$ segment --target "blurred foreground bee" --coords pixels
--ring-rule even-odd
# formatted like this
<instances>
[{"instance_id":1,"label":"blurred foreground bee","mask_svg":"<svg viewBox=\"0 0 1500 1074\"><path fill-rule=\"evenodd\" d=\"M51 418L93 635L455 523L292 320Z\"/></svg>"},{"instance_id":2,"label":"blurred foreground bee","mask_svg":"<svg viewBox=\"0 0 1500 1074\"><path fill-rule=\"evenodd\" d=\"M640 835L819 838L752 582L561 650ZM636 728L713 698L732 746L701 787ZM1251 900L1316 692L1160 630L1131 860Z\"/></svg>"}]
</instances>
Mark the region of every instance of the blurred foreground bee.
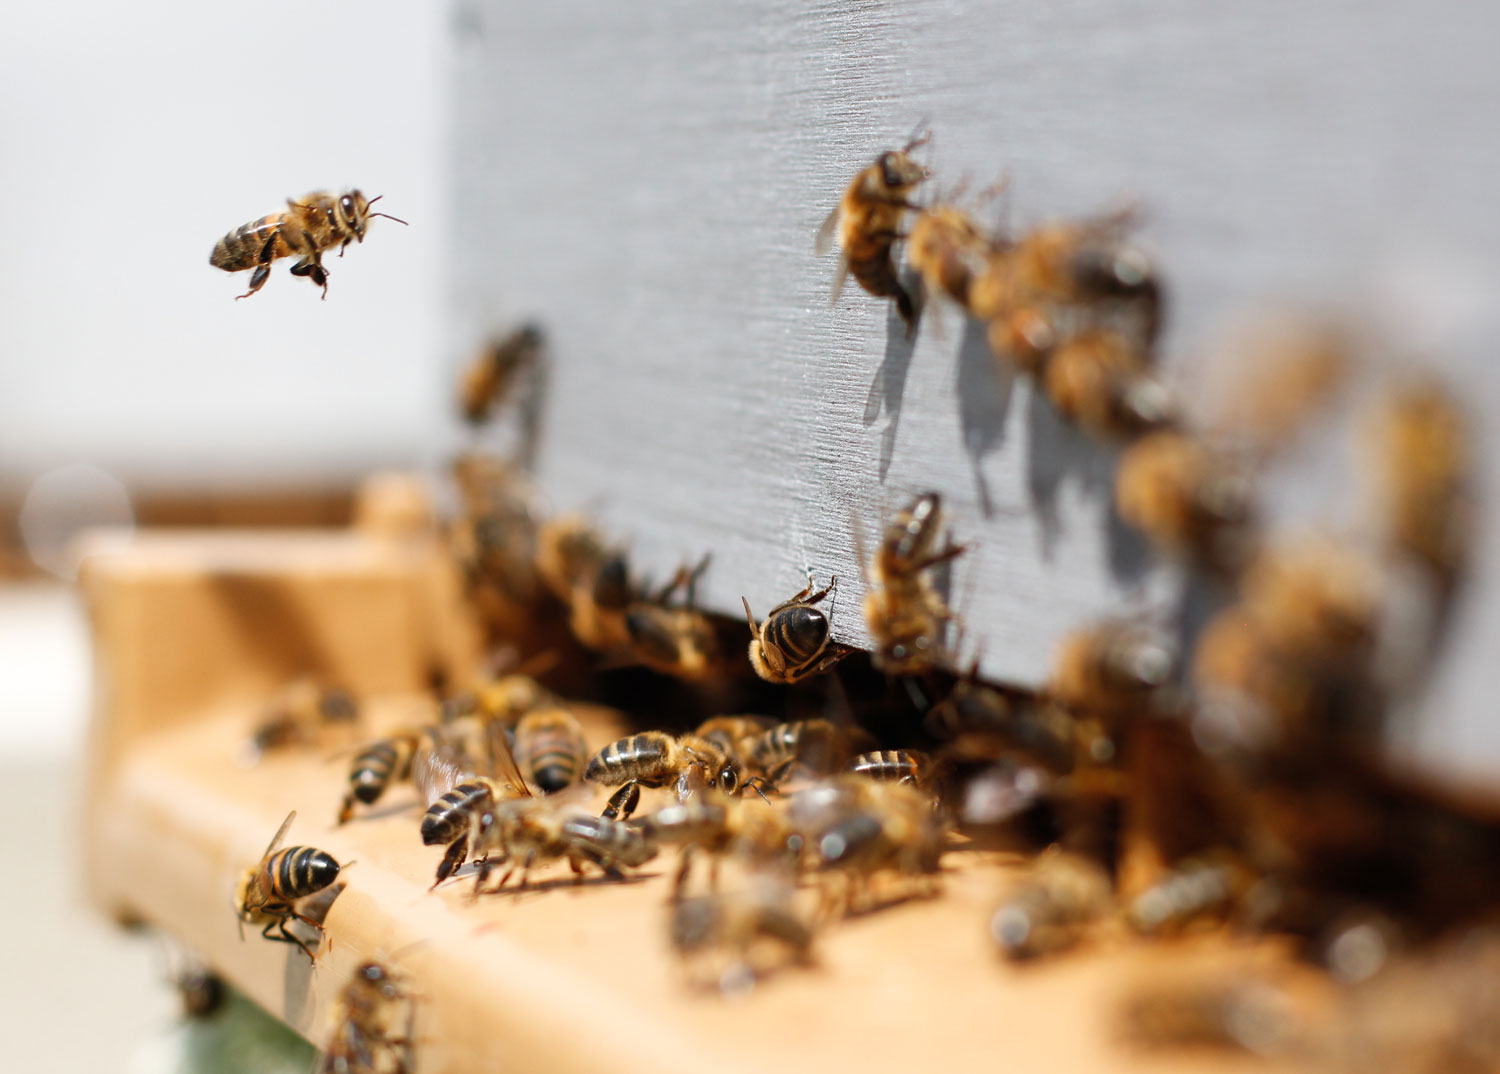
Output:
<instances>
[{"instance_id":1,"label":"blurred foreground bee","mask_svg":"<svg viewBox=\"0 0 1500 1074\"><path fill-rule=\"evenodd\" d=\"M216 243L209 264L232 273L253 268L249 290L236 299L255 294L268 280L272 261L297 254L300 260L290 269L293 275L306 276L322 288L326 300L328 272L322 265L322 252L338 246L341 257L350 242L363 242L371 217L381 216L406 225L406 221L369 209L380 197L368 200L357 190L350 190L339 196L322 190L308 195L300 201L287 199L288 211L272 213L232 230Z\"/></svg>"},{"instance_id":2,"label":"blurred foreground bee","mask_svg":"<svg viewBox=\"0 0 1500 1074\"><path fill-rule=\"evenodd\" d=\"M893 252L894 244L904 236L900 229L904 212L918 207L908 199L931 172L911 158L910 153L931 138L929 132L913 137L902 149L884 152L855 176L837 205L821 226L815 241L815 251L821 256L830 251L836 235L842 261L833 287L832 302L837 303L846 276L851 274L870 295L893 298L910 334L915 328L916 302L902 284Z\"/></svg>"},{"instance_id":3,"label":"blurred foreground bee","mask_svg":"<svg viewBox=\"0 0 1500 1074\"><path fill-rule=\"evenodd\" d=\"M1218 567L1238 567L1249 550L1254 519L1254 487L1244 467L1200 439L1179 431L1159 431L1139 439L1121 455L1116 477L1115 502L1121 518L1143 532L1155 544Z\"/></svg>"},{"instance_id":4,"label":"blurred foreground bee","mask_svg":"<svg viewBox=\"0 0 1500 1074\"><path fill-rule=\"evenodd\" d=\"M243 939L243 924L265 924L261 934L266 938L299 946L315 963L315 952L287 930L287 918L295 918L323 932L322 924L297 912L294 902L323 890L335 882L341 869L338 862L324 851L309 847L297 846L277 849L296 816L293 810L286 818L268 845L259 864L244 871L237 888L234 904ZM273 927L279 928L279 935L270 935Z\"/></svg>"},{"instance_id":5,"label":"blurred foreground bee","mask_svg":"<svg viewBox=\"0 0 1500 1074\"><path fill-rule=\"evenodd\" d=\"M337 1026L319 1066L319 1074L410 1074L414 1069L412 1029L414 1009L410 996L391 972L377 962L362 963L354 972L340 997Z\"/></svg>"},{"instance_id":6,"label":"blurred foreground bee","mask_svg":"<svg viewBox=\"0 0 1500 1074\"><path fill-rule=\"evenodd\" d=\"M743 989L787 963L809 964L814 934L812 923L795 905L795 889L786 877L768 874L753 874L746 885L736 891L673 899L671 906L670 939L675 952L691 967L713 966L711 970L697 969L693 976L702 983L713 983L726 992Z\"/></svg>"},{"instance_id":7,"label":"blurred foreground bee","mask_svg":"<svg viewBox=\"0 0 1500 1074\"><path fill-rule=\"evenodd\" d=\"M1055 347L1041 375L1047 397L1059 414L1091 434L1103 438L1127 438L1172 425L1177 419L1177 402L1175 396L1150 368L1150 354L1116 331L1087 331L1063 340Z\"/></svg>"},{"instance_id":8,"label":"blurred foreground bee","mask_svg":"<svg viewBox=\"0 0 1500 1074\"><path fill-rule=\"evenodd\" d=\"M715 743L693 734L677 737L658 731L648 731L621 739L606 746L590 759L584 773L585 780L619 788L610 798L603 816L629 818L639 800L641 787L658 788L674 783L679 801L687 801L697 790L714 789L733 796L741 790L742 774L738 763Z\"/></svg>"},{"instance_id":9,"label":"blurred foreground bee","mask_svg":"<svg viewBox=\"0 0 1500 1074\"><path fill-rule=\"evenodd\" d=\"M471 425L482 425L525 377L532 376L539 361L544 338L541 329L533 324L525 324L510 334L489 344L471 362L463 373L460 386L459 401L462 417Z\"/></svg>"},{"instance_id":10,"label":"blurred foreground bee","mask_svg":"<svg viewBox=\"0 0 1500 1074\"><path fill-rule=\"evenodd\" d=\"M634 822L634 826L655 843L678 845L682 847L673 893L679 893L685 888L695 856L700 851L709 855L711 864L710 885L717 890L720 859L729 854L752 866L787 866L791 863L788 840L791 835L782 812L767 803L741 798L698 796L686 802L667 806Z\"/></svg>"},{"instance_id":11,"label":"blurred foreground bee","mask_svg":"<svg viewBox=\"0 0 1500 1074\"><path fill-rule=\"evenodd\" d=\"M932 583L929 571L963 553L966 547L948 542L938 548L942 524L941 498L936 492L922 493L890 520L869 569L870 588L864 606L867 623L877 644L872 659L876 668L889 674L912 675L935 670L944 655L944 631L953 614Z\"/></svg>"},{"instance_id":12,"label":"blurred foreground bee","mask_svg":"<svg viewBox=\"0 0 1500 1074\"><path fill-rule=\"evenodd\" d=\"M832 775L843 769L855 751L854 738L856 732L837 726L825 719L809 719L782 723L768 729L750 743L747 757L754 768L764 774L771 786L780 786L796 767L805 774L815 777Z\"/></svg>"},{"instance_id":13,"label":"blurred foreground bee","mask_svg":"<svg viewBox=\"0 0 1500 1074\"><path fill-rule=\"evenodd\" d=\"M1126 335L1130 352L1149 354L1160 325L1161 288L1146 256L1123 241L1123 233L1136 215L1130 209L1094 219L1045 225L1025 234L1018 241L996 251L969 288L969 308L975 316L990 323L989 340L995 354L1035 374L1047 363L1058 343L1084 328L1110 327Z\"/></svg>"},{"instance_id":14,"label":"blurred foreground bee","mask_svg":"<svg viewBox=\"0 0 1500 1074\"><path fill-rule=\"evenodd\" d=\"M695 568L682 570L655 600L632 603L624 618L633 654L647 667L689 681L698 681L711 677L719 671L723 658L718 636L712 622L694 607L697 580L708 565L709 557L705 556ZM666 602L679 587L686 591L682 606L669 606Z\"/></svg>"},{"instance_id":15,"label":"blurred foreground bee","mask_svg":"<svg viewBox=\"0 0 1500 1074\"><path fill-rule=\"evenodd\" d=\"M758 715L710 716L695 729L695 734L720 747L726 754L743 768L748 764L755 742L778 722L774 718Z\"/></svg>"},{"instance_id":16,"label":"blurred foreground bee","mask_svg":"<svg viewBox=\"0 0 1500 1074\"><path fill-rule=\"evenodd\" d=\"M1038 858L1026 878L1016 885L991 917L990 931L1002 954L1015 961L1061 952L1075 945L1114 909L1112 885L1108 872L1096 862L1079 854L1051 851Z\"/></svg>"},{"instance_id":17,"label":"blurred foreground bee","mask_svg":"<svg viewBox=\"0 0 1500 1074\"><path fill-rule=\"evenodd\" d=\"M970 290L974 280L984 271L989 258L1000 248L998 243L981 229L968 214L954 205L940 204L922 210L913 224L907 243L907 258L911 266L921 277L928 294L944 293L968 312L971 308Z\"/></svg>"},{"instance_id":18,"label":"blurred foreground bee","mask_svg":"<svg viewBox=\"0 0 1500 1074\"><path fill-rule=\"evenodd\" d=\"M1075 717L1094 716L1113 726L1164 703L1166 693L1177 672L1177 650L1169 638L1158 630L1129 621L1112 619L1069 633L1060 644L1047 690L1049 698Z\"/></svg>"},{"instance_id":19,"label":"blurred foreground bee","mask_svg":"<svg viewBox=\"0 0 1500 1074\"><path fill-rule=\"evenodd\" d=\"M536 570L549 589L569 608L569 626L579 642L593 651L623 650L631 643L625 615L637 596L630 582L624 553L608 545L603 537L583 515L567 514L545 521L538 530L536 546Z\"/></svg>"},{"instance_id":20,"label":"blurred foreground bee","mask_svg":"<svg viewBox=\"0 0 1500 1074\"><path fill-rule=\"evenodd\" d=\"M330 726L352 724L359 719L358 701L347 691L332 687L322 687L310 680L299 680L288 687L270 704L251 736L248 753L252 763L269 751L288 747L317 744L323 729Z\"/></svg>"},{"instance_id":21,"label":"blurred foreground bee","mask_svg":"<svg viewBox=\"0 0 1500 1074\"><path fill-rule=\"evenodd\" d=\"M833 591L837 578L832 578L829 586L814 593L812 576L810 572L807 588L772 609L763 624L757 625L746 598L742 598L752 637L749 647L749 661L759 677L772 683L791 684L811 675L823 672L853 652L853 648L831 641L831 625L827 616L815 606Z\"/></svg>"}]
</instances>

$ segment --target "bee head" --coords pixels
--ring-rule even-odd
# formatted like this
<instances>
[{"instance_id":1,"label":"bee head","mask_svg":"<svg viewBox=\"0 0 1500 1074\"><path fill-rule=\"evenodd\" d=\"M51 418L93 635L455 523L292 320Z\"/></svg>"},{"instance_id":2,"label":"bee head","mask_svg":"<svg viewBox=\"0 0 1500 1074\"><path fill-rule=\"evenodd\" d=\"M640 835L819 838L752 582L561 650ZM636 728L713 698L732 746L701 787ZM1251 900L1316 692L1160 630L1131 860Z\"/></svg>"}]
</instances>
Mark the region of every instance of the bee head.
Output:
<instances>
[{"instance_id":1,"label":"bee head","mask_svg":"<svg viewBox=\"0 0 1500 1074\"><path fill-rule=\"evenodd\" d=\"M892 191L903 191L916 186L928 177L929 173L928 169L911 158L906 150L882 152L877 162L883 184Z\"/></svg>"}]
</instances>

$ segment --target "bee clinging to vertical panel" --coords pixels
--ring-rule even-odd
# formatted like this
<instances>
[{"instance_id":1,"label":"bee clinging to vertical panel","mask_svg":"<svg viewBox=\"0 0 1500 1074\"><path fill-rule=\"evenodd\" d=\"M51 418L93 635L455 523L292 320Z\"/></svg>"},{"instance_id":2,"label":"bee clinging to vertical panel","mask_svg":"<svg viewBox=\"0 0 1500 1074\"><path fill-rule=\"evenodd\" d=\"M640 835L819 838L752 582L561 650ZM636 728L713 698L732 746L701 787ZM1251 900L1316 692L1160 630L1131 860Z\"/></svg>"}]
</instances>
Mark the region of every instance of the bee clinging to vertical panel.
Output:
<instances>
[{"instance_id":1,"label":"bee clinging to vertical panel","mask_svg":"<svg viewBox=\"0 0 1500 1074\"><path fill-rule=\"evenodd\" d=\"M269 844L260 862L243 873L236 890L235 907L243 937L243 924L264 925L262 937L296 945L315 962L315 954L306 944L287 930L287 919L294 918L322 931L324 926L296 911L296 901L328 888L337 879L341 866L332 856L316 848L295 846L277 849L297 814L293 810L286 818ZM270 935L273 927L279 928L279 935Z\"/></svg>"},{"instance_id":2,"label":"bee clinging to vertical panel","mask_svg":"<svg viewBox=\"0 0 1500 1074\"><path fill-rule=\"evenodd\" d=\"M211 252L210 265L231 272L253 270L248 291L237 299L256 293L268 279L273 261L295 255L300 258L291 269L292 275L308 277L322 289L326 300L328 272L322 265L322 252L338 247L341 257L347 245L356 241L362 243L372 217L381 216L405 225L406 221L369 209L380 197L368 200L357 190L350 190L341 195L319 190L299 200L287 199L288 210L272 213L243 225L222 237Z\"/></svg>"},{"instance_id":3,"label":"bee clinging to vertical panel","mask_svg":"<svg viewBox=\"0 0 1500 1074\"><path fill-rule=\"evenodd\" d=\"M320 1064L319 1074L411 1074L414 1069L413 1010L412 998L395 975L378 962L370 961L357 967L341 995L338 1006L338 1023Z\"/></svg>"},{"instance_id":4,"label":"bee clinging to vertical panel","mask_svg":"<svg viewBox=\"0 0 1500 1074\"><path fill-rule=\"evenodd\" d=\"M749 659L757 675L768 682L790 684L828 669L855 650L832 640L829 617L815 606L833 591L837 578L832 579L829 586L814 593L812 576L809 572L808 586L796 595L773 608L763 623L758 626L746 598L742 598L752 638L749 648Z\"/></svg>"},{"instance_id":5,"label":"bee clinging to vertical panel","mask_svg":"<svg viewBox=\"0 0 1500 1074\"><path fill-rule=\"evenodd\" d=\"M718 635L712 622L695 607L697 581L708 565L709 557L705 556L696 567L681 569L669 584L653 599L634 601L624 617L634 657L652 669L689 681L701 681L720 671L723 657ZM679 589L685 591L682 605L669 604L670 596Z\"/></svg>"},{"instance_id":6,"label":"bee clinging to vertical panel","mask_svg":"<svg viewBox=\"0 0 1500 1074\"><path fill-rule=\"evenodd\" d=\"M1231 569L1239 565L1250 550L1255 512L1253 483L1245 467L1201 439L1179 431L1163 430L1140 438L1121 455L1116 477L1115 502L1121 518L1146 534L1155 544L1218 568Z\"/></svg>"},{"instance_id":7,"label":"bee clinging to vertical panel","mask_svg":"<svg viewBox=\"0 0 1500 1074\"><path fill-rule=\"evenodd\" d=\"M534 376L544 339L541 329L533 324L525 324L513 332L486 345L464 370L460 381L459 408L464 420L473 425L482 425L525 378Z\"/></svg>"},{"instance_id":8,"label":"bee clinging to vertical panel","mask_svg":"<svg viewBox=\"0 0 1500 1074\"><path fill-rule=\"evenodd\" d=\"M930 172L909 155L930 138L930 132L912 138L902 149L883 152L855 177L818 232L814 250L826 255L836 238L842 261L831 299L836 303L846 276L851 274L871 296L893 299L910 332L915 328L916 301L901 281L893 250L895 243L905 237L901 229L904 213L917 207L909 198Z\"/></svg>"},{"instance_id":9,"label":"bee clinging to vertical panel","mask_svg":"<svg viewBox=\"0 0 1500 1074\"><path fill-rule=\"evenodd\" d=\"M872 657L876 668L890 674L921 674L939 667L945 655L945 630L954 616L930 578L932 569L964 552L966 548L948 541L939 546L942 527L941 499L936 492L922 493L890 520L868 571L870 586L864 608L868 625L877 645Z\"/></svg>"}]
</instances>

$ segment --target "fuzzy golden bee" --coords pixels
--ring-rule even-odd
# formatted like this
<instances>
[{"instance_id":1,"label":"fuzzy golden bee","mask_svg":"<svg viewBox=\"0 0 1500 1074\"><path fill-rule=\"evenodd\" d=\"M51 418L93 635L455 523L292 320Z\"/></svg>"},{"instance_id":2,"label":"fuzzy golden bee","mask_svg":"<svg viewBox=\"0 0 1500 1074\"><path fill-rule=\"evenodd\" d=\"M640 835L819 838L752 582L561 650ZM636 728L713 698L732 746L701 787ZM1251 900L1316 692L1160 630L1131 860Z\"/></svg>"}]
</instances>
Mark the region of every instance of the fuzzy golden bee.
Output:
<instances>
[{"instance_id":1,"label":"fuzzy golden bee","mask_svg":"<svg viewBox=\"0 0 1500 1074\"><path fill-rule=\"evenodd\" d=\"M534 324L525 324L513 332L486 345L463 371L460 381L459 410L465 421L472 425L483 425L526 377L535 375L541 356L544 339L542 330Z\"/></svg>"},{"instance_id":2,"label":"fuzzy golden bee","mask_svg":"<svg viewBox=\"0 0 1500 1074\"><path fill-rule=\"evenodd\" d=\"M889 674L910 675L932 671L940 665L945 654L944 631L954 615L931 581L931 569L965 552L965 547L948 542L939 547L942 524L941 498L936 492L921 494L890 520L869 569L870 589L864 602L865 617L877 644L872 657L876 668Z\"/></svg>"},{"instance_id":3,"label":"fuzzy golden bee","mask_svg":"<svg viewBox=\"0 0 1500 1074\"><path fill-rule=\"evenodd\" d=\"M964 309L971 312L970 291L974 281L983 273L989 260L1002 246L978 226L968 213L954 205L940 204L921 211L913 224L907 242L907 258L910 265L920 276L928 293L945 294Z\"/></svg>"},{"instance_id":4,"label":"fuzzy golden bee","mask_svg":"<svg viewBox=\"0 0 1500 1074\"><path fill-rule=\"evenodd\" d=\"M326 300L329 273L322 263L322 254L337 247L341 257L350 243L363 241L372 217L381 216L403 224L407 222L369 208L381 198L366 199L360 191L352 189L340 195L325 191L314 192L300 200L288 199L287 210L266 215L230 231L219 240L211 253L210 264L228 272L252 271L249 290L236 299L254 295L268 281L271 263L284 257L299 257L290 270L293 275L308 277L322 289Z\"/></svg>"},{"instance_id":5,"label":"fuzzy golden bee","mask_svg":"<svg viewBox=\"0 0 1500 1074\"><path fill-rule=\"evenodd\" d=\"M1201 439L1180 431L1164 430L1142 437L1122 454L1116 476L1115 501L1121 518L1146 534L1157 545L1225 570L1238 567L1250 550L1255 519L1254 485L1247 471L1232 458Z\"/></svg>"},{"instance_id":6,"label":"fuzzy golden bee","mask_svg":"<svg viewBox=\"0 0 1500 1074\"><path fill-rule=\"evenodd\" d=\"M774 872L752 874L744 885L736 890L673 899L669 932L672 947L687 968L691 980L727 991L742 989L789 964L804 965L812 963L812 948L815 934L813 921L796 904L796 889L787 876Z\"/></svg>"},{"instance_id":7,"label":"fuzzy golden bee","mask_svg":"<svg viewBox=\"0 0 1500 1074\"><path fill-rule=\"evenodd\" d=\"M918 208L909 198L930 172L909 155L928 140L930 132L913 137L902 149L882 152L873 163L857 174L816 235L815 250L820 256L830 251L836 237L842 260L832 293L832 302L836 303L847 275L851 275L872 297L893 299L910 333L916 324L916 300L902 283L894 253L895 243L904 237L901 226L905 212Z\"/></svg>"},{"instance_id":8,"label":"fuzzy golden bee","mask_svg":"<svg viewBox=\"0 0 1500 1074\"><path fill-rule=\"evenodd\" d=\"M1049 699L1077 718L1094 716L1112 725L1163 704L1165 695L1177 672L1178 658L1175 644L1159 630L1125 620L1111 619L1074 631L1063 639L1055 659L1048 689Z\"/></svg>"},{"instance_id":9,"label":"fuzzy golden bee","mask_svg":"<svg viewBox=\"0 0 1500 1074\"><path fill-rule=\"evenodd\" d=\"M536 571L548 588L569 610L569 626L576 639L588 649L604 652L624 649L631 643L626 621L627 611L637 598L624 553L612 546L584 515L570 513L547 520L538 528L536 546Z\"/></svg>"},{"instance_id":10,"label":"fuzzy golden bee","mask_svg":"<svg viewBox=\"0 0 1500 1074\"><path fill-rule=\"evenodd\" d=\"M758 626L746 598L742 598L752 637L749 647L749 660L758 676L772 683L791 684L811 675L823 672L853 652L852 648L832 641L830 618L815 606L832 592L837 581L836 576L825 589L814 592L811 572L807 588L773 608L763 623Z\"/></svg>"},{"instance_id":11,"label":"fuzzy golden bee","mask_svg":"<svg viewBox=\"0 0 1500 1074\"><path fill-rule=\"evenodd\" d=\"M415 1068L412 1027L414 1012L412 998L396 975L378 962L370 961L357 967L339 999L337 1026L321 1061L318 1074L411 1074Z\"/></svg>"},{"instance_id":12,"label":"fuzzy golden bee","mask_svg":"<svg viewBox=\"0 0 1500 1074\"><path fill-rule=\"evenodd\" d=\"M313 847L293 846L277 850L297 814L294 810L286 818L268 845L259 863L245 870L236 889L235 908L242 935L244 924L263 925L262 937L295 945L316 962L315 952L287 929L287 919L295 918L323 932L322 924L298 912L294 906L297 901L327 888L337 880L341 867L331 855ZM279 935L271 935L272 928L279 928Z\"/></svg>"},{"instance_id":13,"label":"fuzzy golden bee","mask_svg":"<svg viewBox=\"0 0 1500 1074\"><path fill-rule=\"evenodd\" d=\"M681 845L682 849L673 895L679 895L685 887L695 858L699 852L709 855L711 864L710 885L717 889L719 861L728 854L751 865L790 865L789 837L791 833L780 810L754 799L699 796L687 802L667 806L633 822L647 838L657 843Z\"/></svg>"},{"instance_id":14,"label":"fuzzy golden bee","mask_svg":"<svg viewBox=\"0 0 1500 1074\"><path fill-rule=\"evenodd\" d=\"M1053 350L1042 374L1042 385L1050 402L1061 416L1095 436L1108 439L1128 438L1173 425L1179 416L1176 396L1150 367L1150 353L1118 331L1084 331L1059 343Z\"/></svg>"},{"instance_id":15,"label":"fuzzy golden bee","mask_svg":"<svg viewBox=\"0 0 1500 1074\"><path fill-rule=\"evenodd\" d=\"M777 721L772 717L746 714L716 716L706 719L695 729L694 733L718 746L729 756L743 767L748 761L755 742L766 732L776 725Z\"/></svg>"}]
</instances>

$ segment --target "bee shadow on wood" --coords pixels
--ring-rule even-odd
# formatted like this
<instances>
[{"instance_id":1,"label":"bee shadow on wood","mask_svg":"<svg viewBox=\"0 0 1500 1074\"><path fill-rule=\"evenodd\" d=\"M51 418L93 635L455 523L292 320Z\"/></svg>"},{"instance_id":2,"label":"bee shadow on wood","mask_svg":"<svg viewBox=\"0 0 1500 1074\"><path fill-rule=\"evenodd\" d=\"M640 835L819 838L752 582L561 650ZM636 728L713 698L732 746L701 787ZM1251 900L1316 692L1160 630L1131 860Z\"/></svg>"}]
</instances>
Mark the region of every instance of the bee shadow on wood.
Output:
<instances>
[{"instance_id":1,"label":"bee shadow on wood","mask_svg":"<svg viewBox=\"0 0 1500 1074\"><path fill-rule=\"evenodd\" d=\"M994 504L983 470L983 459L1003 445L1016 373L1013 368L995 360L988 344L985 324L971 317L965 317L964 331L957 354L955 385L964 450L970 459L973 476L984 518L994 517Z\"/></svg>"},{"instance_id":2,"label":"bee shadow on wood","mask_svg":"<svg viewBox=\"0 0 1500 1074\"><path fill-rule=\"evenodd\" d=\"M284 997L284 1016L290 1021L297 1021L303 1018L311 1005L310 984L317 965L308 960L305 954L295 946L287 944L283 971ZM347 885L340 880L298 903L298 910L304 917L322 924L334 902ZM324 935L292 918L287 924L289 930L317 953L322 946ZM320 951L321 957L326 958L333 942L331 939L328 951Z\"/></svg>"},{"instance_id":3,"label":"bee shadow on wood","mask_svg":"<svg viewBox=\"0 0 1500 1074\"><path fill-rule=\"evenodd\" d=\"M870 386L863 416L864 423L867 427L876 422L883 411L889 417L882 433L879 461L879 479L884 483L891 463L903 405L907 378L916 343L917 330L924 304L920 278L908 270L903 270L902 283L913 297L915 310L910 327L901 317L894 303L888 303L886 346L884 358Z\"/></svg>"},{"instance_id":4,"label":"bee shadow on wood","mask_svg":"<svg viewBox=\"0 0 1500 1074\"><path fill-rule=\"evenodd\" d=\"M326 649L315 631L309 629L304 609L290 593L285 583L259 575L230 572L220 572L207 575L209 589L228 611L228 618L247 651L257 655L259 663L273 670L278 677L287 680L306 674L326 674L333 666Z\"/></svg>"}]
</instances>

